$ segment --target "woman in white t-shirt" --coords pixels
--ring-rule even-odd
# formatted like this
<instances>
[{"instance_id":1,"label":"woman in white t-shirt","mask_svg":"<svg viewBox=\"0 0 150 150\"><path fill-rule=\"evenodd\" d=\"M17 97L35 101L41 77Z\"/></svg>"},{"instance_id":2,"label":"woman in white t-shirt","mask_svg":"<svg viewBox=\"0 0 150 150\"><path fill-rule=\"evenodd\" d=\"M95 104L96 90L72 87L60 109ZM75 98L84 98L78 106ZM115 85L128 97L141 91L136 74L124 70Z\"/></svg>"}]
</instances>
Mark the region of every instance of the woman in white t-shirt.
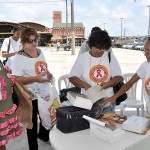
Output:
<instances>
[{"instance_id":1,"label":"woman in white t-shirt","mask_svg":"<svg viewBox=\"0 0 150 150\"><path fill-rule=\"evenodd\" d=\"M110 96L114 94L113 90L113 86L114 86L118 83L119 83L122 78L122 73L118 62L113 53L108 50L111 46L111 39L106 31L94 31L89 37L88 42L90 49L91 50L81 54L80 54L74 64L70 73L69 80L74 86L82 88L81 91L83 93L91 87L97 85L101 85L102 89L106 89ZM109 106L110 107L105 108L105 111L114 111L114 105L113 107ZM110 52L110 56L111 58L109 63L109 60L108 53Z\"/></svg>"},{"instance_id":2,"label":"woman in white t-shirt","mask_svg":"<svg viewBox=\"0 0 150 150\"><path fill-rule=\"evenodd\" d=\"M49 131L44 128L40 122L40 129L38 134L37 135L37 130L38 110L38 104L36 95L38 94L39 95L45 99L50 97L49 93L50 89L49 82L51 82L52 78L52 74L48 71L48 67L44 56L41 50L37 49L38 43L38 35L36 31L32 28L27 28L22 31L21 38L21 42L23 46L23 49L18 52L14 57L14 59L12 65L12 74L15 75L16 79L26 85L33 95L32 106L33 109L32 114L32 118L33 128L31 129L27 129L28 142L30 150L38 150L38 145L37 138L39 138L45 141L46 142L48 142L49 138Z\"/></svg>"},{"instance_id":3,"label":"woman in white t-shirt","mask_svg":"<svg viewBox=\"0 0 150 150\"><path fill-rule=\"evenodd\" d=\"M108 99L102 104L104 105L109 102L114 103L118 97L130 89L133 85L135 83L140 79L142 79L142 81L144 85L144 95L146 103L146 110L149 115L150 113L150 37L149 37L146 42L144 46L144 53L146 57L147 61L146 61L143 63L141 65L131 79L123 86L122 87L117 93Z\"/></svg>"}]
</instances>

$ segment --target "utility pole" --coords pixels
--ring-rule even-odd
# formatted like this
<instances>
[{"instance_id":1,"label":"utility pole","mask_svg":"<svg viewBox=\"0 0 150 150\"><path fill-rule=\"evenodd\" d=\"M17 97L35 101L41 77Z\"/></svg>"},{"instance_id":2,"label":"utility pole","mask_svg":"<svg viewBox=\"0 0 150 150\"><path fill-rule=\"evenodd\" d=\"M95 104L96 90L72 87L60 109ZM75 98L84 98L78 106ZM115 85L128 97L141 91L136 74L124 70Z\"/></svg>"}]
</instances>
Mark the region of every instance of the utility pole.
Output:
<instances>
[{"instance_id":1,"label":"utility pole","mask_svg":"<svg viewBox=\"0 0 150 150\"><path fill-rule=\"evenodd\" d=\"M105 29L105 24L107 23L104 23L104 31Z\"/></svg>"},{"instance_id":2,"label":"utility pole","mask_svg":"<svg viewBox=\"0 0 150 150\"><path fill-rule=\"evenodd\" d=\"M72 41L72 55L75 55L75 37L74 24L74 0L70 0L71 4L71 27Z\"/></svg>"},{"instance_id":3,"label":"utility pole","mask_svg":"<svg viewBox=\"0 0 150 150\"><path fill-rule=\"evenodd\" d=\"M68 4L67 0L66 1L66 45L68 45Z\"/></svg>"},{"instance_id":4,"label":"utility pole","mask_svg":"<svg viewBox=\"0 0 150 150\"><path fill-rule=\"evenodd\" d=\"M148 32L148 36L150 36L150 6L148 6L149 8L149 23Z\"/></svg>"},{"instance_id":5,"label":"utility pole","mask_svg":"<svg viewBox=\"0 0 150 150\"><path fill-rule=\"evenodd\" d=\"M126 35L126 28L124 28L124 38Z\"/></svg>"},{"instance_id":6,"label":"utility pole","mask_svg":"<svg viewBox=\"0 0 150 150\"><path fill-rule=\"evenodd\" d=\"M122 20L125 18L120 18L121 20L121 39L122 37Z\"/></svg>"}]
</instances>

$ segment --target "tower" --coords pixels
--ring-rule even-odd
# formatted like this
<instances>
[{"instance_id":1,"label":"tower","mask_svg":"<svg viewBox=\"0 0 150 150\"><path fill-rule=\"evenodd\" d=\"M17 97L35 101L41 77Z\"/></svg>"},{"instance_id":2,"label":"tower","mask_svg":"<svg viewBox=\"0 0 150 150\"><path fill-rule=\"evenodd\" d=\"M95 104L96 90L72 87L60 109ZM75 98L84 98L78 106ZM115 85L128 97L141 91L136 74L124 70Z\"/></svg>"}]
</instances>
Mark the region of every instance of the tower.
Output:
<instances>
[{"instance_id":1,"label":"tower","mask_svg":"<svg viewBox=\"0 0 150 150\"><path fill-rule=\"evenodd\" d=\"M62 23L62 20L61 11L53 11L53 16L54 22L52 23L57 24Z\"/></svg>"}]
</instances>

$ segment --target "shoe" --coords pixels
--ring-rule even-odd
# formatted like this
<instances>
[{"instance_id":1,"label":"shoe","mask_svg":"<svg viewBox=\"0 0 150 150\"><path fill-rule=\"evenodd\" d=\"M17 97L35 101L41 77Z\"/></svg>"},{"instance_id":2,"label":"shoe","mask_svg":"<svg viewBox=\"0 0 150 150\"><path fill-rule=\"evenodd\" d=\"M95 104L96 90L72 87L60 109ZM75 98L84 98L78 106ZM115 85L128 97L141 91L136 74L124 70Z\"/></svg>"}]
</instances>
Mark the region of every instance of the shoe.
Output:
<instances>
[{"instance_id":1,"label":"shoe","mask_svg":"<svg viewBox=\"0 0 150 150\"><path fill-rule=\"evenodd\" d=\"M48 140L49 141L45 140L39 136L38 135L37 139L47 144L51 145L50 141Z\"/></svg>"}]
</instances>

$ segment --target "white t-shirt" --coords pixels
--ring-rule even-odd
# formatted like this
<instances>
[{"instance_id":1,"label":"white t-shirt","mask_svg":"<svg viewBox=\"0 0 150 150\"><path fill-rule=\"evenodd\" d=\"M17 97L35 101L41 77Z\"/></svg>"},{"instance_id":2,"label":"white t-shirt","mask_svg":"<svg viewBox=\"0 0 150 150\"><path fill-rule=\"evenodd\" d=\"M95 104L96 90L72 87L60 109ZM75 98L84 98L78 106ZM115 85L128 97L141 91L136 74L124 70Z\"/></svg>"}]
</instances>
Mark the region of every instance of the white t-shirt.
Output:
<instances>
[{"instance_id":1,"label":"white t-shirt","mask_svg":"<svg viewBox=\"0 0 150 150\"><path fill-rule=\"evenodd\" d=\"M147 111L150 103L150 62L146 61L138 68L138 69L136 73L137 73L137 74L142 80L144 84L144 96L146 103L146 109Z\"/></svg>"},{"instance_id":2,"label":"white t-shirt","mask_svg":"<svg viewBox=\"0 0 150 150\"><path fill-rule=\"evenodd\" d=\"M16 52L20 50L22 46L21 41L20 43L20 39L17 41L13 40L11 36L10 38L10 46L9 53ZM9 38L6 38L3 42L1 49L1 51L6 51L6 53L8 48L9 42ZM12 61L14 57L14 56L10 57L9 57L7 61L6 66L7 66L11 69L12 69L11 66Z\"/></svg>"},{"instance_id":3,"label":"white t-shirt","mask_svg":"<svg viewBox=\"0 0 150 150\"><path fill-rule=\"evenodd\" d=\"M36 58L32 58L28 57L18 54L15 55L12 64L12 74L18 76L28 77L35 76L41 73L45 73L45 76L42 77L46 78L47 76L47 64L45 60L45 58L41 50L41 54ZM44 98L47 97L49 97L50 89L50 84L51 83L47 82L42 83L36 82L32 83L27 85L27 86L29 90L33 93L34 97L35 100L36 98L36 94L37 94Z\"/></svg>"},{"instance_id":4,"label":"white t-shirt","mask_svg":"<svg viewBox=\"0 0 150 150\"><path fill-rule=\"evenodd\" d=\"M82 53L86 52L90 50L90 48L87 42L89 40L85 40L82 44L80 48L78 56L79 55Z\"/></svg>"},{"instance_id":5,"label":"white t-shirt","mask_svg":"<svg viewBox=\"0 0 150 150\"><path fill-rule=\"evenodd\" d=\"M102 57L93 57L87 52L80 54L77 58L71 70L69 77L71 77L75 76L86 82L92 86L94 86L103 82L108 81L109 81L111 77L118 76L122 76L122 74L121 69L117 60L111 51L111 61L109 64L108 51L105 51ZM112 87L106 89L108 92L111 97L114 94L113 89ZM82 89L82 93L84 93L84 91L86 90Z\"/></svg>"}]
</instances>

